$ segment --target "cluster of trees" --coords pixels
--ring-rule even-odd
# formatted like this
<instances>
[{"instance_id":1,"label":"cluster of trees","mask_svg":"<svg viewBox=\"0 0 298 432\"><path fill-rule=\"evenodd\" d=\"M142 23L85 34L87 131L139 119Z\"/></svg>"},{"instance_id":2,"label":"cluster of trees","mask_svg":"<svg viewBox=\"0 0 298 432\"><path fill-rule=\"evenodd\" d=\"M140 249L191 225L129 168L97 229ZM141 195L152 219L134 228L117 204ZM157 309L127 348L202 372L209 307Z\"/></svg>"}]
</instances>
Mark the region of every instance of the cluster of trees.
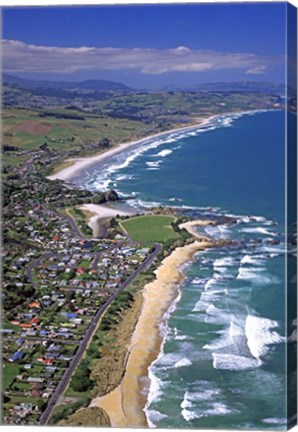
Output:
<instances>
[{"instance_id":1,"label":"cluster of trees","mask_svg":"<svg viewBox=\"0 0 298 432\"><path fill-rule=\"evenodd\" d=\"M61 113L57 112L56 112L45 111L39 114L40 117L52 117L65 119L76 120L85 120L85 117L74 114Z\"/></svg>"},{"instance_id":2,"label":"cluster of trees","mask_svg":"<svg viewBox=\"0 0 298 432\"><path fill-rule=\"evenodd\" d=\"M23 287L19 287L14 283L12 282L5 285L3 289L2 297L3 305L3 309L6 311L10 311L10 310L26 301L33 296L35 291L32 285L28 284L21 286ZM3 274L4 280L5 278L5 274Z\"/></svg>"},{"instance_id":3,"label":"cluster of trees","mask_svg":"<svg viewBox=\"0 0 298 432\"><path fill-rule=\"evenodd\" d=\"M88 362L86 359L82 359L73 376L70 384L72 389L75 391L80 392L84 392L88 390L91 390L93 386L93 382L90 378L90 374L91 370L90 370Z\"/></svg>"},{"instance_id":4,"label":"cluster of trees","mask_svg":"<svg viewBox=\"0 0 298 432\"><path fill-rule=\"evenodd\" d=\"M171 224L172 227L175 232L179 233L179 234L184 241L187 239L192 237L190 233L186 230L183 228L184 229L180 229L179 225L182 223L183 219L184 218L176 218Z\"/></svg>"},{"instance_id":5,"label":"cluster of trees","mask_svg":"<svg viewBox=\"0 0 298 432\"><path fill-rule=\"evenodd\" d=\"M107 138L102 138L99 142L99 144L98 142L99 147L104 148L109 148L111 145L111 143L109 139Z\"/></svg>"},{"instance_id":6,"label":"cluster of trees","mask_svg":"<svg viewBox=\"0 0 298 432\"><path fill-rule=\"evenodd\" d=\"M11 151L16 151L21 150L18 147L10 145L4 144L3 146L3 150L4 152Z\"/></svg>"},{"instance_id":7,"label":"cluster of trees","mask_svg":"<svg viewBox=\"0 0 298 432\"><path fill-rule=\"evenodd\" d=\"M102 355L101 353L101 349L104 345L104 338L105 332L109 330L121 320L121 311L128 308L132 305L134 298L133 294L129 291L123 291L114 301L109 308L102 319L99 329L95 335L89 347L86 352L86 358L82 359L73 376L70 383L70 387L77 392L84 392L89 391L94 387L94 383L90 377L93 360L100 359Z\"/></svg>"},{"instance_id":8,"label":"cluster of trees","mask_svg":"<svg viewBox=\"0 0 298 432\"><path fill-rule=\"evenodd\" d=\"M100 327L101 330L105 331L109 330L121 320L121 310L129 308L132 304L134 299L133 294L129 291L122 291L118 296L111 305L107 311L102 319Z\"/></svg>"}]
</instances>

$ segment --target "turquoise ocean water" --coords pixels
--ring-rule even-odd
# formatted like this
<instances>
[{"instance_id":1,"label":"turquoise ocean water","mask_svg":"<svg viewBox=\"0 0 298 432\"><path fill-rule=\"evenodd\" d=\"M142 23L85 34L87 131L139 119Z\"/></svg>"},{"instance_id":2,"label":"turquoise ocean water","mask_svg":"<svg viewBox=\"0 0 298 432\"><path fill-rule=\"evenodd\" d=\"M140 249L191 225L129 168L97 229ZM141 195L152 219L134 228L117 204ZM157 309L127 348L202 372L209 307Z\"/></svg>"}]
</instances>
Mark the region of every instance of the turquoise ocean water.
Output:
<instances>
[{"instance_id":1,"label":"turquoise ocean water","mask_svg":"<svg viewBox=\"0 0 298 432\"><path fill-rule=\"evenodd\" d=\"M284 136L285 126L283 111L264 111L221 116L203 128L183 133L171 133L161 138L149 140L136 149L116 157L103 167L90 167L73 181L84 187L101 190L113 188L124 195L132 195L129 205L139 208L146 208L158 204L175 206L195 218L205 216L234 215L237 219L237 224L200 228L213 237L235 240L233 246L207 250L196 254L194 262L188 263L182 268L185 278L179 289L179 295L166 316L166 321L161 325L164 341L159 357L149 368L150 385L146 413L150 427L233 429L269 429L286 428L285 371L285 256L284 252L285 162Z\"/></svg>"}]
</instances>

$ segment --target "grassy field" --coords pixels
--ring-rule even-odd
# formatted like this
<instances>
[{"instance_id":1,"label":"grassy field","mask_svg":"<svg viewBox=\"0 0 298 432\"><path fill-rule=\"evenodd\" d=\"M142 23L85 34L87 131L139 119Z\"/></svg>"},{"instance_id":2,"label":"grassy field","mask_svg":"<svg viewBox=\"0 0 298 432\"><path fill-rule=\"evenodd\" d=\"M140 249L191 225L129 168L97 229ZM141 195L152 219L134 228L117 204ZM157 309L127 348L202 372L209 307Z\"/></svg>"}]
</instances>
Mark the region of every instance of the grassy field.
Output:
<instances>
[{"instance_id":1,"label":"grassy field","mask_svg":"<svg viewBox=\"0 0 298 432\"><path fill-rule=\"evenodd\" d=\"M64 118L57 118L48 116L40 117L41 110L35 109L10 108L6 107L3 111L2 128L2 140L4 144L15 146L20 150L36 149L42 144L47 143L50 149L61 150L69 150L90 144L97 143L104 138L108 138L112 144L128 141L144 135L144 130L147 126L140 121L136 121L127 119L118 119L97 116L86 113L83 114L84 119L80 120L76 120ZM3 157L4 165L17 165L28 157L27 155L16 156L15 152L4 152ZM69 110L60 110L68 114ZM73 114L79 114L75 110ZM100 147L97 152L101 151Z\"/></svg>"},{"instance_id":2,"label":"grassy field","mask_svg":"<svg viewBox=\"0 0 298 432\"><path fill-rule=\"evenodd\" d=\"M18 364L8 363L7 364L3 364L2 369L2 380L3 391L7 390L10 385L18 374L20 370L20 366Z\"/></svg>"},{"instance_id":3,"label":"grassy field","mask_svg":"<svg viewBox=\"0 0 298 432\"><path fill-rule=\"evenodd\" d=\"M148 215L131 218L120 223L124 229L129 235L133 241L146 241L161 242L165 242L166 240L179 238L179 234L174 231L171 225L171 223L176 219L172 216L158 215Z\"/></svg>"},{"instance_id":4,"label":"grassy field","mask_svg":"<svg viewBox=\"0 0 298 432\"><path fill-rule=\"evenodd\" d=\"M96 100L90 100L87 104L80 100L85 109L75 106L70 106L61 100L62 106L50 105L55 102L49 97L44 98L45 108L30 105L30 94L26 93L27 109L20 106L4 106L2 116L2 141L4 145L16 147L17 150L4 150L3 164L16 166L21 163L26 156L15 154L19 151L36 149L45 142L51 150L61 150L66 151L78 149L81 155L98 153L105 150L97 144L104 138L108 138L112 145L136 139L189 122L190 118L205 117L226 112L272 107L277 98L259 94L247 94L239 92L228 93L224 92L192 93L179 92L159 93L114 94L107 98Z\"/></svg>"}]
</instances>

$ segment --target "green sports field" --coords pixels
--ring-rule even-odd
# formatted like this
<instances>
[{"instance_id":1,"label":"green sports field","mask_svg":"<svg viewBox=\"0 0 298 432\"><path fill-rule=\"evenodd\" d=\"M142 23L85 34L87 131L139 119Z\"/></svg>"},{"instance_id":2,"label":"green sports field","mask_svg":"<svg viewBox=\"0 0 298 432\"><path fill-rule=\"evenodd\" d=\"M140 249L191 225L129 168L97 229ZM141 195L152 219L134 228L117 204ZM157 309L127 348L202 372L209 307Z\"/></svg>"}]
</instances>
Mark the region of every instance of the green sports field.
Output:
<instances>
[{"instance_id":1,"label":"green sports field","mask_svg":"<svg viewBox=\"0 0 298 432\"><path fill-rule=\"evenodd\" d=\"M130 236L131 240L136 241L146 241L161 242L165 242L166 240L179 238L179 234L174 231L171 225L175 218L171 216L159 215L148 215L131 218L120 223L124 229Z\"/></svg>"}]
</instances>

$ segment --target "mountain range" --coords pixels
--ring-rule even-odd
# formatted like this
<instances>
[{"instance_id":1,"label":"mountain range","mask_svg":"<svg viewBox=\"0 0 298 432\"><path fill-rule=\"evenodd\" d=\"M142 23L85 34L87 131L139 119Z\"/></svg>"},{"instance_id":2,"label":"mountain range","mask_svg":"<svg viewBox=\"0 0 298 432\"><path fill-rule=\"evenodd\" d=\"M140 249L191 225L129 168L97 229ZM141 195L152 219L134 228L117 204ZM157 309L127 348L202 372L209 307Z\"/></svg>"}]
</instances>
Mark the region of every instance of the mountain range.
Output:
<instances>
[{"instance_id":1,"label":"mountain range","mask_svg":"<svg viewBox=\"0 0 298 432\"><path fill-rule=\"evenodd\" d=\"M7 74L3 74L2 79L3 84L8 86L31 90L44 89L74 91L119 92L121 93L144 92L192 92L242 92L259 93L277 95L285 95L285 87L283 84L268 82L238 81L240 82L215 82L203 83L192 85L171 85L159 87L138 89L130 87L121 82L117 82L106 80L91 79L79 82L26 79Z\"/></svg>"}]
</instances>

